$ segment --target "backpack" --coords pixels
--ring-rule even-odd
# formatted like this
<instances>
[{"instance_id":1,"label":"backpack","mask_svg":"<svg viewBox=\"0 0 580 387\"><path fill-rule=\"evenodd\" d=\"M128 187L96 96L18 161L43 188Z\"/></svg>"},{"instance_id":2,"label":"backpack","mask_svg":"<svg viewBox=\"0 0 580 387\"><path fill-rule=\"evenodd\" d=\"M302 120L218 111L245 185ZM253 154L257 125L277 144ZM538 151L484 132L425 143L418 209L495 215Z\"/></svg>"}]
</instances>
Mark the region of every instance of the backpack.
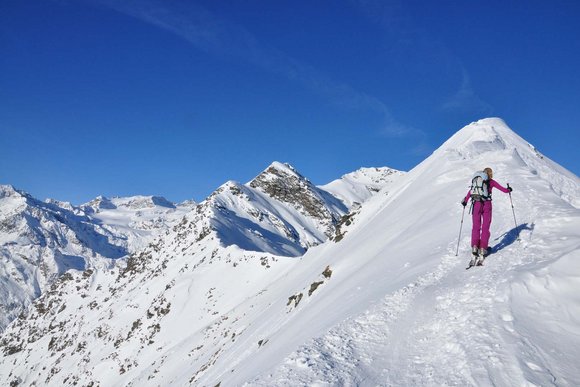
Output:
<instances>
[{"instance_id":1,"label":"backpack","mask_svg":"<svg viewBox=\"0 0 580 387\"><path fill-rule=\"evenodd\" d=\"M471 183L470 194L472 201L486 201L491 200L491 195L489 191L489 180L488 176L485 172L481 171L476 173L472 179Z\"/></svg>"}]
</instances>

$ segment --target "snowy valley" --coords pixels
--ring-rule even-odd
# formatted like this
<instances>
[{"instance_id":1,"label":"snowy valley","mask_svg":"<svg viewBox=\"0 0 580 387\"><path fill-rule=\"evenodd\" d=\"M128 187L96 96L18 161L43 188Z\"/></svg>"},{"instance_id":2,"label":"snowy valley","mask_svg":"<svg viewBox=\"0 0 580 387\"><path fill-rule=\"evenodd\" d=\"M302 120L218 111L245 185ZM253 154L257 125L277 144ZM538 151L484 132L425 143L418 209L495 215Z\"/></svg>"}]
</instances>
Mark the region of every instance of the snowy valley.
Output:
<instances>
[{"instance_id":1,"label":"snowy valley","mask_svg":"<svg viewBox=\"0 0 580 387\"><path fill-rule=\"evenodd\" d=\"M100 198L79 207L55 201L42 202L7 185L0 188L0 288L2 299L0 381L4 385L164 386L169 385L229 386L444 385L579 385L580 344L580 178L548 159L499 119L490 117L464 127L407 174L387 168L364 168L323 186L316 186L289 165L275 162L248 183L226 182L200 204L188 202L177 205L159 197ZM491 253L483 267L464 270L469 257L469 216L466 212L458 256L455 252L462 213L461 201L474 171L491 166L499 182L513 186L513 213L509 196L495 192Z\"/></svg>"}]
</instances>

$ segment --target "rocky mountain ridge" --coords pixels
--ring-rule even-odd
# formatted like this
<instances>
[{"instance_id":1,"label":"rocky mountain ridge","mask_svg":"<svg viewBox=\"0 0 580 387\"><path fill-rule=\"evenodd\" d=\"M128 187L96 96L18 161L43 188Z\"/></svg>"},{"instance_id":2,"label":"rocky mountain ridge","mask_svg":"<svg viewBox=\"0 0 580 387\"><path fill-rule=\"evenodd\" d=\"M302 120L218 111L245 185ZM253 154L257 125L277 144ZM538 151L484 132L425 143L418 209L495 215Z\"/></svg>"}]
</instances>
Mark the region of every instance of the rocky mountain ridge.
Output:
<instances>
[{"instance_id":1,"label":"rocky mountain ridge","mask_svg":"<svg viewBox=\"0 0 580 387\"><path fill-rule=\"evenodd\" d=\"M160 196L106 197L102 196L77 207L65 202L49 199L43 202L10 186L0 186L0 253L2 260L0 282L2 317L0 331L68 269L85 270L116 265L115 260L126 259L130 254L140 252L159 238L173 230L182 238L191 234L196 242L211 234L224 246L235 245L248 251L269 252L278 255L299 256L309 248L325 241L332 236L337 221L347 210L346 206L315 186L290 166L275 162L246 185L229 182L220 187L199 205L192 201L175 204Z\"/></svg>"}]
</instances>

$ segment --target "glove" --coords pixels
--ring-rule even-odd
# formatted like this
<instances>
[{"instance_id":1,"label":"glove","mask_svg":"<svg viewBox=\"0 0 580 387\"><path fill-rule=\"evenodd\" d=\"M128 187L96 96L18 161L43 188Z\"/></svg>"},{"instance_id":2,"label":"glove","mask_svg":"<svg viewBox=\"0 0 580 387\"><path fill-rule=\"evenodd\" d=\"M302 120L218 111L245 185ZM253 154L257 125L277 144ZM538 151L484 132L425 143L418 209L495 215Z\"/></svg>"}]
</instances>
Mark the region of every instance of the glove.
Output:
<instances>
[{"instance_id":1,"label":"glove","mask_svg":"<svg viewBox=\"0 0 580 387\"><path fill-rule=\"evenodd\" d=\"M510 194L513 190L512 187L509 187L508 185L507 189Z\"/></svg>"},{"instance_id":2,"label":"glove","mask_svg":"<svg viewBox=\"0 0 580 387\"><path fill-rule=\"evenodd\" d=\"M464 199L461 203L461 204L464 208L467 204L467 201Z\"/></svg>"}]
</instances>

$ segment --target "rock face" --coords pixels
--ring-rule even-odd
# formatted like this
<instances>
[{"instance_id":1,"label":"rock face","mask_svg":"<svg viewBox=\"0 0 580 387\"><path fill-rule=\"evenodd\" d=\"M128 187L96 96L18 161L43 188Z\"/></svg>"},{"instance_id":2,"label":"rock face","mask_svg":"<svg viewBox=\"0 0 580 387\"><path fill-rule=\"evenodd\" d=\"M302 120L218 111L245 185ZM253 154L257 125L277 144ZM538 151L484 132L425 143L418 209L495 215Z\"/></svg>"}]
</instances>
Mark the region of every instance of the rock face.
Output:
<instances>
[{"instance_id":1,"label":"rock face","mask_svg":"<svg viewBox=\"0 0 580 387\"><path fill-rule=\"evenodd\" d=\"M323 231L329 237L334 231L333 227L339 216L343 215L347 210L346 206L327 192L314 186L310 181L298 173L294 168L287 164L274 163L249 183L250 187L260 190L272 198L280 202L289 205L303 215L317 220L327 229Z\"/></svg>"}]
</instances>

